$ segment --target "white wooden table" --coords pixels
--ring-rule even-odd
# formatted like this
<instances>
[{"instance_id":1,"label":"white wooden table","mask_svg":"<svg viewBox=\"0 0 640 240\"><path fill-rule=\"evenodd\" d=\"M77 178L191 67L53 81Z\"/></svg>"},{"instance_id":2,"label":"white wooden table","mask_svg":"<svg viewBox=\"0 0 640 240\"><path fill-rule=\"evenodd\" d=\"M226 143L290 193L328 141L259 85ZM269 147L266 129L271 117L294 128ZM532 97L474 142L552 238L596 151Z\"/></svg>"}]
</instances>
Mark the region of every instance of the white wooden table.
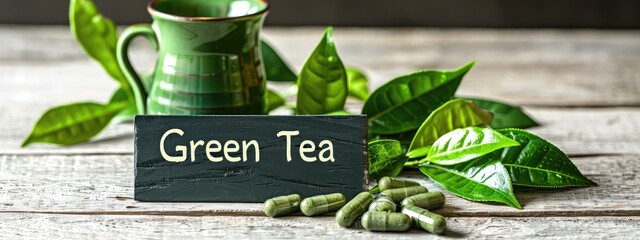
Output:
<instances>
[{"instance_id":1,"label":"white wooden table","mask_svg":"<svg viewBox=\"0 0 640 240\"><path fill-rule=\"evenodd\" d=\"M563 149L586 176L598 183L599 187L517 191L516 196L525 208L520 211L506 206L470 202L447 193L447 204L437 212L448 218L448 231L444 238L479 237L533 238L640 238L640 71L640 31L548 30L465 30L336 28L334 35L342 58L346 64L364 68L370 76L372 90L395 76L424 68L455 68L475 59L477 63L459 89L461 95L495 98L521 105L544 126L530 129ZM261 204L179 203L148 203L133 201L132 124L123 124L110 127L93 142L70 147L34 145L24 149L18 147L42 112L55 105L86 100L106 102L116 85L97 65L85 56L66 27L34 27L0 26L0 150L0 239L20 238L111 239L149 237L170 238L214 237L243 238L433 238L438 237L418 230L397 234L368 232L359 227L351 229L340 228L331 216L308 218L300 215L273 219L262 216ZM298 70L322 34L322 28L267 28L265 35ZM155 55L141 40L133 50L134 60L141 69L151 69ZM401 177L416 179L432 190L441 188L416 171L409 171ZM360 104L349 101L349 109L357 112Z\"/></svg>"}]
</instances>

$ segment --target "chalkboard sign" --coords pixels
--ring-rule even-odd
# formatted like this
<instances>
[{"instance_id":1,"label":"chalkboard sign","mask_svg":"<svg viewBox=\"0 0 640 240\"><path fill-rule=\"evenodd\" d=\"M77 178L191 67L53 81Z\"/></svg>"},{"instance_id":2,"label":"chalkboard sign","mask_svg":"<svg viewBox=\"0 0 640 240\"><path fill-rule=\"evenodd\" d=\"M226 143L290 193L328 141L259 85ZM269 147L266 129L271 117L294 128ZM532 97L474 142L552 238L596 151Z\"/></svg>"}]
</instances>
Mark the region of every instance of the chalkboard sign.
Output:
<instances>
[{"instance_id":1,"label":"chalkboard sign","mask_svg":"<svg viewBox=\"0 0 640 240\"><path fill-rule=\"evenodd\" d=\"M297 193L304 197L315 195L339 192L350 198L365 190L367 182L366 116L159 116L141 115L135 117L135 199L141 201L196 201L219 202L261 202L275 196Z\"/></svg>"}]
</instances>

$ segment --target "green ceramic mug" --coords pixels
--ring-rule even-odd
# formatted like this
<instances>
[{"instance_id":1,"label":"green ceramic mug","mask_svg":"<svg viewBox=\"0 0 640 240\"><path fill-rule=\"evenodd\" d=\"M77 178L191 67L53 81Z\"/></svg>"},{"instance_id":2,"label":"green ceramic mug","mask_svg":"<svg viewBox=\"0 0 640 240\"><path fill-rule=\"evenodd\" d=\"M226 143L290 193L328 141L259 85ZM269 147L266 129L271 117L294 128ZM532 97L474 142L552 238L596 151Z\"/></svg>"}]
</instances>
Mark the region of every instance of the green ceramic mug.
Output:
<instances>
[{"instance_id":1,"label":"green ceramic mug","mask_svg":"<svg viewBox=\"0 0 640 240\"><path fill-rule=\"evenodd\" d=\"M259 0L156 0L149 3L148 10L153 19L153 24L132 25L123 31L117 45L117 56L119 65L132 85L139 113L155 114L193 115L214 114L265 114L265 82L266 78L260 46L260 31L269 7L266 2ZM130 43L136 36L144 36L157 46L159 52L153 77L150 84L144 84L131 65L127 54Z\"/></svg>"}]
</instances>

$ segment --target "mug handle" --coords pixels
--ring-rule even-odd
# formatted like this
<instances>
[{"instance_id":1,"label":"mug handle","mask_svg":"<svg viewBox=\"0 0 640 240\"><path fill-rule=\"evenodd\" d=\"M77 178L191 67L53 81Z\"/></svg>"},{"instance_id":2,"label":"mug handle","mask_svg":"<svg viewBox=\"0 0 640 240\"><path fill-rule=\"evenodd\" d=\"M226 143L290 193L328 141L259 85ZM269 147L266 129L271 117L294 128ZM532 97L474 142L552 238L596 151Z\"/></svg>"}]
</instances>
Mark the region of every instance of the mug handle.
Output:
<instances>
[{"instance_id":1,"label":"mug handle","mask_svg":"<svg viewBox=\"0 0 640 240\"><path fill-rule=\"evenodd\" d=\"M121 34L118 40L116 51L116 55L118 64L131 86L133 91L136 103L138 114L146 114L147 107L146 104L146 100L148 95L139 76L135 71L130 62L128 54L129 45L134 38L140 35L148 39L154 46L158 50L158 42L156 34L150 24L139 24L127 27Z\"/></svg>"}]
</instances>

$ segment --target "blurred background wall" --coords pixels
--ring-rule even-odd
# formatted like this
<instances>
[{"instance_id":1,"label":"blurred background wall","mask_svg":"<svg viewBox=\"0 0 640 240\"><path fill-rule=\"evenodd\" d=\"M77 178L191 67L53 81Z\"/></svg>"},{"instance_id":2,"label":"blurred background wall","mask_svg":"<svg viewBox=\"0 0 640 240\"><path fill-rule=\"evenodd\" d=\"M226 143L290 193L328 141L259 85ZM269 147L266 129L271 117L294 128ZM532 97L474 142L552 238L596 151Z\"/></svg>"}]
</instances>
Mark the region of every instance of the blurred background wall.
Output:
<instances>
[{"instance_id":1,"label":"blurred background wall","mask_svg":"<svg viewBox=\"0 0 640 240\"><path fill-rule=\"evenodd\" d=\"M476 27L499 28L594 28L635 29L640 28L640 0L271 0L272 10L266 24L273 26L312 26L316 25L351 26L374 26L395 27L399 26L422 27ZM68 24L68 0L0 0L0 24ZM111 18L118 24L127 24L150 21L146 10L147 0L94 0L103 14Z\"/></svg>"}]
</instances>

